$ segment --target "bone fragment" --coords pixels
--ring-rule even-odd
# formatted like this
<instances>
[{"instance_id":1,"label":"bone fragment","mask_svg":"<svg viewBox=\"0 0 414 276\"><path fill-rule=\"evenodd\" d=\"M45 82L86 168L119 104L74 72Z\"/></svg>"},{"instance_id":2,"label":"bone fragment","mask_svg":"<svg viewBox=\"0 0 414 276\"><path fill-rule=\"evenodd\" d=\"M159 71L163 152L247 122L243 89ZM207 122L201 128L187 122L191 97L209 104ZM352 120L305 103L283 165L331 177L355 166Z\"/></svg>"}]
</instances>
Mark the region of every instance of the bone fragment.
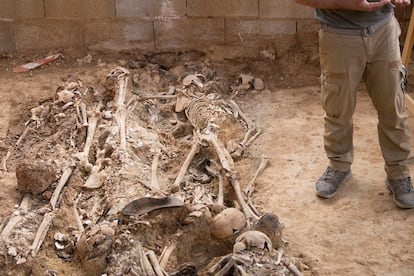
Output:
<instances>
[{"instance_id":1,"label":"bone fragment","mask_svg":"<svg viewBox=\"0 0 414 276\"><path fill-rule=\"evenodd\" d=\"M126 153L126 107L125 102L127 90L127 86L129 77L129 71L122 67L117 67L111 72L109 76L116 77L118 83L118 87L117 92L115 97L116 105L116 110L114 116L117 123L119 129L120 141L120 149Z\"/></svg>"},{"instance_id":2,"label":"bone fragment","mask_svg":"<svg viewBox=\"0 0 414 276\"><path fill-rule=\"evenodd\" d=\"M55 216L55 214L53 211L45 214L36 234L33 242L30 248L31 250L32 257L35 257L38 251L43 243L50 226L51 223Z\"/></svg>"},{"instance_id":3,"label":"bone fragment","mask_svg":"<svg viewBox=\"0 0 414 276\"><path fill-rule=\"evenodd\" d=\"M219 185L218 193L217 204L221 205L219 206L224 206L224 182L223 175L219 173L218 175Z\"/></svg>"},{"instance_id":4,"label":"bone fragment","mask_svg":"<svg viewBox=\"0 0 414 276\"><path fill-rule=\"evenodd\" d=\"M19 206L19 212L15 215L12 216L4 227L1 232L0 237L3 241L7 239L15 226L23 219L23 216L19 213L22 211L27 211L29 204L30 198L31 198L30 194L27 193L23 198Z\"/></svg>"},{"instance_id":5,"label":"bone fragment","mask_svg":"<svg viewBox=\"0 0 414 276\"><path fill-rule=\"evenodd\" d=\"M238 275L243 276L248 276L249 274L245 271L241 265L235 265L235 269L237 270L238 274Z\"/></svg>"},{"instance_id":6,"label":"bone fragment","mask_svg":"<svg viewBox=\"0 0 414 276\"><path fill-rule=\"evenodd\" d=\"M149 250L146 254L149 260L156 275L157 276L165 276L165 274L162 269L154 252L155 251Z\"/></svg>"},{"instance_id":7,"label":"bone fragment","mask_svg":"<svg viewBox=\"0 0 414 276\"><path fill-rule=\"evenodd\" d=\"M303 275L299 270L296 265L290 262L289 261L288 268L295 276L301 276Z\"/></svg>"},{"instance_id":8,"label":"bone fragment","mask_svg":"<svg viewBox=\"0 0 414 276\"><path fill-rule=\"evenodd\" d=\"M88 160L90 149L92 145L93 140L97 125L101 115L100 110L102 107L102 103L100 103L96 105L95 111L91 111L87 112L88 118L88 125L87 136L83 152L83 156Z\"/></svg>"},{"instance_id":9,"label":"bone fragment","mask_svg":"<svg viewBox=\"0 0 414 276\"><path fill-rule=\"evenodd\" d=\"M237 171L232 173L231 178L231 183L236 194L237 199L243 211L248 222L251 222L252 219L256 220L260 218L253 212L245 201L242 194L240 187L240 176L238 172Z\"/></svg>"},{"instance_id":10,"label":"bone fragment","mask_svg":"<svg viewBox=\"0 0 414 276\"><path fill-rule=\"evenodd\" d=\"M146 96L137 96L137 101L149 100L154 99L176 99L177 97L177 95L150 95Z\"/></svg>"},{"instance_id":11,"label":"bone fragment","mask_svg":"<svg viewBox=\"0 0 414 276\"><path fill-rule=\"evenodd\" d=\"M180 185L191 163L195 156L199 151L201 147L199 143L198 138L195 134L194 136L191 149L186 159L181 167L179 172L171 188L172 193L173 192L178 192L180 189Z\"/></svg>"},{"instance_id":12,"label":"bone fragment","mask_svg":"<svg viewBox=\"0 0 414 276\"><path fill-rule=\"evenodd\" d=\"M249 147L252 142L256 139L257 139L257 137L261 135L263 131L260 129L245 143L245 147Z\"/></svg>"},{"instance_id":13,"label":"bone fragment","mask_svg":"<svg viewBox=\"0 0 414 276\"><path fill-rule=\"evenodd\" d=\"M63 110L61 111L65 111L66 110L73 105L74 105L74 102L70 102L66 103L65 105L63 105L61 109Z\"/></svg>"},{"instance_id":14,"label":"bone fragment","mask_svg":"<svg viewBox=\"0 0 414 276\"><path fill-rule=\"evenodd\" d=\"M161 152L162 151L158 150L154 157L151 168L151 187L154 187L154 189L159 190L160 186L159 187L158 176L158 171L159 163L161 156Z\"/></svg>"},{"instance_id":15,"label":"bone fragment","mask_svg":"<svg viewBox=\"0 0 414 276\"><path fill-rule=\"evenodd\" d=\"M159 189L157 189L148 184L147 184L144 182L140 180L137 180L138 182L146 188L159 194L162 196L167 196L167 193Z\"/></svg>"},{"instance_id":16,"label":"bone fragment","mask_svg":"<svg viewBox=\"0 0 414 276\"><path fill-rule=\"evenodd\" d=\"M141 243L138 240L136 247L137 245L137 248L139 256L139 260L140 266L143 271L143 275L150 276L156 276L152 266L145 253Z\"/></svg>"},{"instance_id":17,"label":"bone fragment","mask_svg":"<svg viewBox=\"0 0 414 276\"><path fill-rule=\"evenodd\" d=\"M60 180L54 191L50 200L50 202L52 209L55 209L56 207L57 202L60 195L61 191L68 180L72 173L72 168L69 167L64 170Z\"/></svg>"},{"instance_id":18,"label":"bone fragment","mask_svg":"<svg viewBox=\"0 0 414 276\"><path fill-rule=\"evenodd\" d=\"M85 230L82 223L81 219L78 212L77 207L79 201L82 195L80 192L74 201L73 206L74 216L76 223L78 227L79 232L82 234Z\"/></svg>"},{"instance_id":19,"label":"bone fragment","mask_svg":"<svg viewBox=\"0 0 414 276\"><path fill-rule=\"evenodd\" d=\"M231 259L231 255L227 255L223 256L214 264L208 269L208 275L218 275L216 274L220 269L220 268L224 267L225 262L226 263Z\"/></svg>"},{"instance_id":20,"label":"bone fragment","mask_svg":"<svg viewBox=\"0 0 414 276\"><path fill-rule=\"evenodd\" d=\"M236 262L234 258L230 257L227 262L223 267L223 268L213 275L216 276L223 276L228 275L228 273L232 267L236 264Z\"/></svg>"},{"instance_id":21,"label":"bone fragment","mask_svg":"<svg viewBox=\"0 0 414 276\"><path fill-rule=\"evenodd\" d=\"M20 145L23 140L31 129L29 126L30 122L29 123L25 129L18 139L15 144L16 147ZM2 163L2 170L6 172L7 172L7 161L8 159L11 155L11 150L9 149L6 154L3 158Z\"/></svg>"},{"instance_id":22,"label":"bone fragment","mask_svg":"<svg viewBox=\"0 0 414 276\"><path fill-rule=\"evenodd\" d=\"M177 243L174 239L169 246L164 248L159 259L159 261L160 265L163 270L165 269L168 263L168 261L171 255L175 249L177 245Z\"/></svg>"},{"instance_id":23,"label":"bone fragment","mask_svg":"<svg viewBox=\"0 0 414 276\"><path fill-rule=\"evenodd\" d=\"M247 130L241 143L244 145L245 145L251 136L256 130L256 125L242 112L240 108L234 100L231 100L229 101L231 106L236 112L245 122L247 125L248 130Z\"/></svg>"},{"instance_id":24,"label":"bone fragment","mask_svg":"<svg viewBox=\"0 0 414 276\"><path fill-rule=\"evenodd\" d=\"M219 139L218 139L216 134L212 133L208 133L210 134L201 134L200 137L203 141L204 140L212 145L217 154L220 161L220 163L225 170L230 172L232 171L234 166L234 162L230 154Z\"/></svg>"},{"instance_id":25,"label":"bone fragment","mask_svg":"<svg viewBox=\"0 0 414 276\"><path fill-rule=\"evenodd\" d=\"M119 129L120 145L120 150L123 150L121 151L126 152L126 111L125 106L121 106L123 107L118 107L118 110L115 112L114 117L117 123Z\"/></svg>"},{"instance_id":26,"label":"bone fragment","mask_svg":"<svg viewBox=\"0 0 414 276\"><path fill-rule=\"evenodd\" d=\"M82 124L82 115L80 109L79 101L77 100L76 99L75 103L76 119L77 127L80 127Z\"/></svg>"},{"instance_id":27,"label":"bone fragment","mask_svg":"<svg viewBox=\"0 0 414 276\"><path fill-rule=\"evenodd\" d=\"M82 126L88 126L88 122L87 113L86 104L82 102L80 104L80 108L82 115L81 113L82 119Z\"/></svg>"},{"instance_id":28,"label":"bone fragment","mask_svg":"<svg viewBox=\"0 0 414 276\"><path fill-rule=\"evenodd\" d=\"M278 251L277 259L275 263L276 266L280 264L281 263L284 252L284 251L281 247Z\"/></svg>"},{"instance_id":29,"label":"bone fragment","mask_svg":"<svg viewBox=\"0 0 414 276\"><path fill-rule=\"evenodd\" d=\"M248 198L250 198L252 193L253 193L255 187L255 183L257 178L264 170L268 164L269 162L269 158L264 155L262 155L260 164L254 175L250 181L247 185L244 191Z\"/></svg>"},{"instance_id":30,"label":"bone fragment","mask_svg":"<svg viewBox=\"0 0 414 276\"><path fill-rule=\"evenodd\" d=\"M100 162L92 167L90 174L82 187L92 189L96 189L101 187L102 185L102 181L100 172L101 166Z\"/></svg>"},{"instance_id":31,"label":"bone fragment","mask_svg":"<svg viewBox=\"0 0 414 276\"><path fill-rule=\"evenodd\" d=\"M218 189L217 204L224 207L224 180L223 175L219 168L218 169L219 166L215 160L212 159L210 160L211 166L207 166L205 167L209 174L213 176L217 176L219 184L218 185Z\"/></svg>"}]
</instances>

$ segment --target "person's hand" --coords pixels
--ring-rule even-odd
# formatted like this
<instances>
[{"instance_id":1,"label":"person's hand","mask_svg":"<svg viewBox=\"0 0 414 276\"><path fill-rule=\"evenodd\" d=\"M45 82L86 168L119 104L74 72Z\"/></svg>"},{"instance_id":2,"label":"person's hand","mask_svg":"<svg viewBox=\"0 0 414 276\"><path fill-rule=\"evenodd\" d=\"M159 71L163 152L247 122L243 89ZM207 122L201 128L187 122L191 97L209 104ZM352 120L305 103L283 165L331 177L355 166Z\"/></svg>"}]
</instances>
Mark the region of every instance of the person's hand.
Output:
<instances>
[{"instance_id":1,"label":"person's hand","mask_svg":"<svg viewBox=\"0 0 414 276\"><path fill-rule=\"evenodd\" d=\"M397 7L406 7L410 5L411 3L411 1L409 0L391 0L391 3Z\"/></svg>"}]
</instances>

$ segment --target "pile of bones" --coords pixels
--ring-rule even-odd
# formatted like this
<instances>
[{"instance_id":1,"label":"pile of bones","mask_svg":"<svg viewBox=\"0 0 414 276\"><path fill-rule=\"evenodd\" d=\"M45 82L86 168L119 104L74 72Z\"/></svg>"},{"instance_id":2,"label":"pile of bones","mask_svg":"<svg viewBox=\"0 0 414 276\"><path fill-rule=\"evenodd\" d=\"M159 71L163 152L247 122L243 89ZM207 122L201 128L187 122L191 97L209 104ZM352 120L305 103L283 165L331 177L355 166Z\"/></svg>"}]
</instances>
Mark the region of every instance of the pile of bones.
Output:
<instances>
[{"instance_id":1,"label":"pile of bones","mask_svg":"<svg viewBox=\"0 0 414 276\"><path fill-rule=\"evenodd\" d=\"M252 88L256 80L243 74L231 87L232 94L225 98L215 77L196 72L186 72L163 94L128 88L139 82L141 75L154 69L147 66L132 77L125 67L117 67L104 76L105 88L99 89L84 85L81 80L69 79L59 86L54 97L31 109L31 116L18 140L12 143L2 163L2 169L7 170L13 160L22 200L13 213L2 222L1 229L2 261L6 271L27 271L41 254L43 248L54 248L52 256L62 259L67 263L76 263L86 275L255 275L259 273L284 275L301 274L297 267L283 251L282 227L276 215L270 213L260 214L251 201L256 179L267 166L269 159L263 155L255 173L248 181L242 180L236 168L237 161L243 159L249 145L260 135L260 131L242 111L234 99L237 94ZM58 274L52 269L48 269L49 276Z\"/></svg>"}]
</instances>

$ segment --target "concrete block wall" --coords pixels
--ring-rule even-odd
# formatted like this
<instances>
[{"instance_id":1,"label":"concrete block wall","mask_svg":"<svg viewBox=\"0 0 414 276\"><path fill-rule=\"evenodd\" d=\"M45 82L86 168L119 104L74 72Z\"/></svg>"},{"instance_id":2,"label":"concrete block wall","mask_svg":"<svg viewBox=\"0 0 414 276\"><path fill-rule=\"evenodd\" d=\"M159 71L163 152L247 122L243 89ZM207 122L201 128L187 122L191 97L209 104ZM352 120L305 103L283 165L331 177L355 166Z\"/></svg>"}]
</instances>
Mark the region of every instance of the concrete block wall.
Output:
<instances>
[{"instance_id":1,"label":"concrete block wall","mask_svg":"<svg viewBox=\"0 0 414 276\"><path fill-rule=\"evenodd\" d=\"M176 50L206 48L210 46L223 46L250 45L265 41L276 41L281 37L292 37L317 30L317 23L313 17L313 9L297 5L294 0L102 0L0 0L0 52L30 49L47 49L71 47L81 47L97 49L110 49L114 50L127 49Z\"/></svg>"}]
</instances>

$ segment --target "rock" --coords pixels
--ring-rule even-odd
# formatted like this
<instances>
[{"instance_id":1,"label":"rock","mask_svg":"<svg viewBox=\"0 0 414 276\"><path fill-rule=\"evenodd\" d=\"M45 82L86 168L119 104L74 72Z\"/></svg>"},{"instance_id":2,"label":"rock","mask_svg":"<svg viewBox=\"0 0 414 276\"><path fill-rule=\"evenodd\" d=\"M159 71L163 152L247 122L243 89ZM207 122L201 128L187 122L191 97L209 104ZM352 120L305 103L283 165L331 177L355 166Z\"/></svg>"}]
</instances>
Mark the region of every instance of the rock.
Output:
<instances>
[{"instance_id":1,"label":"rock","mask_svg":"<svg viewBox=\"0 0 414 276\"><path fill-rule=\"evenodd\" d=\"M255 230L260 231L267 235L270 239L272 242L274 248L277 249L282 245L282 240L283 224L281 224L277 216L273 214L269 213L265 213L253 227L252 229Z\"/></svg>"},{"instance_id":2,"label":"rock","mask_svg":"<svg viewBox=\"0 0 414 276\"><path fill-rule=\"evenodd\" d=\"M48 189L50 185L58 180L55 169L52 165L37 161L26 161L19 163L16 167L16 176L18 184L18 188L20 192L24 193L29 192L34 195L38 195L42 193Z\"/></svg>"}]
</instances>

